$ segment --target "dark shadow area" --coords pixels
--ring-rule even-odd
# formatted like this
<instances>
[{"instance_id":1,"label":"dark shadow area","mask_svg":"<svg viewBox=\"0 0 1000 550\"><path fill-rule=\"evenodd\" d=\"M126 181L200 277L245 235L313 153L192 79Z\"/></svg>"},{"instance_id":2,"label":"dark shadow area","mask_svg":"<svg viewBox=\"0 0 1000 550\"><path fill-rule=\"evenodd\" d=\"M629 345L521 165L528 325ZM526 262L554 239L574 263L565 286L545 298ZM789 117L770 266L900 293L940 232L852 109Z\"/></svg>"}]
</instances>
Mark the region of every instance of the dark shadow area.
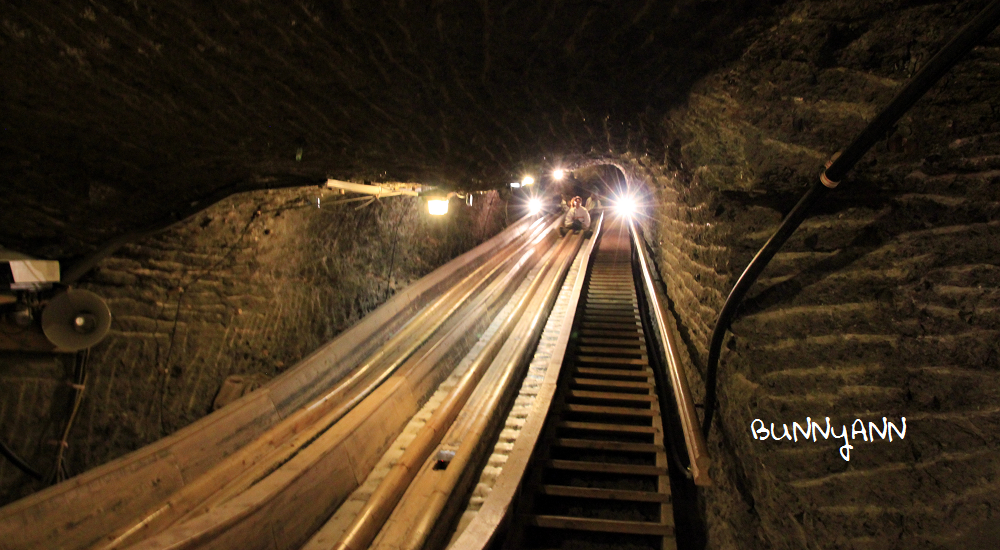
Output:
<instances>
[{"instance_id":1,"label":"dark shadow area","mask_svg":"<svg viewBox=\"0 0 1000 550\"><path fill-rule=\"evenodd\" d=\"M128 4L81 9L29 3L6 4L0 10L5 26L0 35L3 97L6 109L0 141L1 208L7 213L0 244L43 258L81 258L112 238L159 227L227 188L237 191L286 186L290 180L312 183L330 177L360 181L410 181L480 190L504 184L522 168L562 156L634 152L662 156L660 117L685 99L692 83L738 54L779 2L709 2L693 0L633 3L539 3L522 0L503 5L387 3L256 5L228 1L209 5L186 2L164 9Z\"/></svg>"}]
</instances>

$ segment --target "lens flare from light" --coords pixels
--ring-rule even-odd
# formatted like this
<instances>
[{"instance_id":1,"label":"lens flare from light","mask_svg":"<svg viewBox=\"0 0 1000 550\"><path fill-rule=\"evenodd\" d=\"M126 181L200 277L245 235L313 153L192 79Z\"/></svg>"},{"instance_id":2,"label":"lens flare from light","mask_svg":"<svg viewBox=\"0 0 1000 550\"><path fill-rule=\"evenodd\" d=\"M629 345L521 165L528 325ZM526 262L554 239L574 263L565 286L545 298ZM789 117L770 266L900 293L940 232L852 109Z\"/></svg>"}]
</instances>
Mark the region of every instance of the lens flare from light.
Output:
<instances>
[{"instance_id":1,"label":"lens flare from light","mask_svg":"<svg viewBox=\"0 0 1000 550\"><path fill-rule=\"evenodd\" d=\"M429 199L427 205L428 203L428 211L430 215L440 216L448 213L449 200L444 199Z\"/></svg>"},{"instance_id":2,"label":"lens flare from light","mask_svg":"<svg viewBox=\"0 0 1000 550\"><path fill-rule=\"evenodd\" d=\"M536 198L529 199L528 208L530 215L536 215L541 212L542 208L542 203L540 199Z\"/></svg>"},{"instance_id":3,"label":"lens flare from light","mask_svg":"<svg viewBox=\"0 0 1000 550\"><path fill-rule=\"evenodd\" d=\"M565 175L565 171L562 169L557 169L555 170L554 170L552 175L554 180L558 181L563 179Z\"/></svg>"},{"instance_id":4,"label":"lens flare from light","mask_svg":"<svg viewBox=\"0 0 1000 550\"><path fill-rule=\"evenodd\" d=\"M619 198L616 202L616 209L619 214L626 217L631 217L635 215L637 206L634 198L630 196L626 196Z\"/></svg>"},{"instance_id":5,"label":"lens flare from light","mask_svg":"<svg viewBox=\"0 0 1000 550\"><path fill-rule=\"evenodd\" d=\"M528 186L532 185L535 181L533 177L529 175L527 175L522 179L522 183L521 181L522 186Z\"/></svg>"}]
</instances>

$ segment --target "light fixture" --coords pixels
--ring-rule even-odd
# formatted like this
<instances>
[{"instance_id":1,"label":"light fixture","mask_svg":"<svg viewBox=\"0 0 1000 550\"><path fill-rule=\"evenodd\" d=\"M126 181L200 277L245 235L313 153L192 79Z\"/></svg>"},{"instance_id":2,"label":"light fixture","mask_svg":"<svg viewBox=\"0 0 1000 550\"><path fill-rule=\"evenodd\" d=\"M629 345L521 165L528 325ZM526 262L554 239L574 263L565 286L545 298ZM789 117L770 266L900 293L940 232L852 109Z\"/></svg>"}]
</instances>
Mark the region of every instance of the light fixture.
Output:
<instances>
[{"instance_id":1,"label":"light fixture","mask_svg":"<svg viewBox=\"0 0 1000 550\"><path fill-rule=\"evenodd\" d=\"M428 211L430 215L440 216L448 213L448 209L449 203L448 199L443 199L440 198L436 199L428 199L427 203L428 207Z\"/></svg>"},{"instance_id":2,"label":"light fixture","mask_svg":"<svg viewBox=\"0 0 1000 550\"><path fill-rule=\"evenodd\" d=\"M522 179L522 183L521 181L522 186L528 186L532 185L535 181L533 177L529 175L527 175Z\"/></svg>"},{"instance_id":3,"label":"light fixture","mask_svg":"<svg viewBox=\"0 0 1000 550\"><path fill-rule=\"evenodd\" d=\"M554 180L558 181L563 179L565 175L565 171L564 170L560 168L561 169L555 169L552 174Z\"/></svg>"},{"instance_id":4,"label":"light fixture","mask_svg":"<svg viewBox=\"0 0 1000 550\"><path fill-rule=\"evenodd\" d=\"M536 198L529 199L528 208L530 215L535 215L541 212L542 208L542 203L540 199Z\"/></svg>"},{"instance_id":5,"label":"light fixture","mask_svg":"<svg viewBox=\"0 0 1000 550\"><path fill-rule=\"evenodd\" d=\"M622 197L621 197L616 201L615 206L616 211L621 215L629 218L635 214L637 206L633 197L627 195Z\"/></svg>"},{"instance_id":6,"label":"light fixture","mask_svg":"<svg viewBox=\"0 0 1000 550\"><path fill-rule=\"evenodd\" d=\"M511 188L519 188L521 187L521 183L517 182L511 182L510 185Z\"/></svg>"}]
</instances>

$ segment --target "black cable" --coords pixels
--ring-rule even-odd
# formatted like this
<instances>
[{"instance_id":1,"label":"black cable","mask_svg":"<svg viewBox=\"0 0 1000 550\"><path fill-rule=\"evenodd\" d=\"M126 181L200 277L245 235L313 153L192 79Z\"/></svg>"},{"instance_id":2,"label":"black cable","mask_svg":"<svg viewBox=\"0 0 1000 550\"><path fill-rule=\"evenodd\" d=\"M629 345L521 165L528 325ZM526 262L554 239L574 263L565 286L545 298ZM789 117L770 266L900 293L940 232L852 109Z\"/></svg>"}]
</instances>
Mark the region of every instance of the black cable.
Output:
<instances>
[{"instance_id":1,"label":"black cable","mask_svg":"<svg viewBox=\"0 0 1000 550\"><path fill-rule=\"evenodd\" d=\"M813 206L827 194L854 166L875 143L881 139L894 125L960 58L994 30L1000 22L1000 0L993 0L928 62L866 127L839 156L835 157L830 165L785 218L777 230L752 260L733 288L720 312L711 338L706 373L705 415L702 429L707 440L709 434L716 404L717 374L723 340L741 301L775 254L809 214Z\"/></svg>"},{"instance_id":2,"label":"black cable","mask_svg":"<svg viewBox=\"0 0 1000 550\"><path fill-rule=\"evenodd\" d=\"M42 475L31 467L12 450L7 446L5 442L0 441L0 453L19 469L23 472L36 480L42 480Z\"/></svg>"}]
</instances>

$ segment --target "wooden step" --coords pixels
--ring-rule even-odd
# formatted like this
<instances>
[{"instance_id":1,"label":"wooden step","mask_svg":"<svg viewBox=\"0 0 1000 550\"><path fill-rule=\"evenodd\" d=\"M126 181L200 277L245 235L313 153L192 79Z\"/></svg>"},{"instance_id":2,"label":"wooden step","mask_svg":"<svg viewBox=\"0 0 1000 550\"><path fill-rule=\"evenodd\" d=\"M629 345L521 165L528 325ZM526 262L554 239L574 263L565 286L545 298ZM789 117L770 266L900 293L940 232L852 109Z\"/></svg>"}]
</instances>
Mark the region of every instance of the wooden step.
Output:
<instances>
[{"instance_id":1,"label":"wooden step","mask_svg":"<svg viewBox=\"0 0 1000 550\"><path fill-rule=\"evenodd\" d=\"M597 354L613 354L633 356L640 355L645 355L645 351L635 348L632 349L617 347L584 346L582 345L577 348L578 353Z\"/></svg>"},{"instance_id":2,"label":"wooden step","mask_svg":"<svg viewBox=\"0 0 1000 550\"><path fill-rule=\"evenodd\" d=\"M561 421L556 425L561 428L606 432L606 431L615 432L654 434L659 433L656 427L648 426L638 426L621 424L601 423L584 422L574 421Z\"/></svg>"},{"instance_id":3,"label":"wooden step","mask_svg":"<svg viewBox=\"0 0 1000 550\"><path fill-rule=\"evenodd\" d=\"M580 337L577 341L581 344L592 345L619 346L619 348L633 348L645 350L645 341L637 335L633 338L609 338L587 337Z\"/></svg>"},{"instance_id":4,"label":"wooden step","mask_svg":"<svg viewBox=\"0 0 1000 550\"><path fill-rule=\"evenodd\" d=\"M560 470L600 473L653 476L667 475L667 468L653 465L624 464L616 463L564 460L553 459L546 462L546 467L553 469Z\"/></svg>"},{"instance_id":5,"label":"wooden step","mask_svg":"<svg viewBox=\"0 0 1000 550\"><path fill-rule=\"evenodd\" d=\"M637 314L623 314L607 312L601 312L585 311L583 315L583 322L622 322L620 323L637 322L641 320Z\"/></svg>"},{"instance_id":6,"label":"wooden step","mask_svg":"<svg viewBox=\"0 0 1000 550\"><path fill-rule=\"evenodd\" d=\"M588 321L584 320L581 324L583 328L592 329L626 330L635 327L640 327L641 325L638 321L631 323L614 323L608 322Z\"/></svg>"},{"instance_id":7,"label":"wooden step","mask_svg":"<svg viewBox=\"0 0 1000 550\"><path fill-rule=\"evenodd\" d=\"M577 404L566 404L562 410L577 413L590 413L614 415L625 416L652 417L658 415L658 412L651 409L641 409L625 407L587 405Z\"/></svg>"},{"instance_id":8,"label":"wooden step","mask_svg":"<svg viewBox=\"0 0 1000 550\"><path fill-rule=\"evenodd\" d=\"M580 355L576 357L575 361L579 363L596 363L609 364L632 365L648 365L648 359L640 358L639 359L615 357L603 357L583 355Z\"/></svg>"},{"instance_id":9,"label":"wooden step","mask_svg":"<svg viewBox=\"0 0 1000 550\"><path fill-rule=\"evenodd\" d=\"M580 335L622 338L642 338L641 327L638 326L634 328L629 327L629 330L616 331L610 330L581 328Z\"/></svg>"},{"instance_id":10,"label":"wooden step","mask_svg":"<svg viewBox=\"0 0 1000 550\"><path fill-rule=\"evenodd\" d=\"M587 303L585 306L585 312L592 314L615 313L627 314L634 315L638 314L638 308L630 304L623 303L621 304L613 304L609 303L603 304L599 304Z\"/></svg>"},{"instance_id":11,"label":"wooden step","mask_svg":"<svg viewBox=\"0 0 1000 550\"><path fill-rule=\"evenodd\" d=\"M633 369L613 368L607 369L587 367L579 367L575 369L574 374L593 376L602 376L619 377L636 378L644 380L649 380L653 378L653 372L649 369Z\"/></svg>"},{"instance_id":12,"label":"wooden step","mask_svg":"<svg viewBox=\"0 0 1000 550\"><path fill-rule=\"evenodd\" d=\"M620 393L616 392L604 392L588 390L569 390L569 397L579 399L602 399L612 401L652 402L657 400L657 396L650 394Z\"/></svg>"},{"instance_id":13,"label":"wooden step","mask_svg":"<svg viewBox=\"0 0 1000 550\"><path fill-rule=\"evenodd\" d=\"M621 388L648 389L652 389L652 384L648 382L640 382L622 381L582 378L574 377L572 380L574 384L582 386L595 386L611 388Z\"/></svg>"},{"instance_id":14,"label":"wooden step","mask_svg":"<svg viewBox=\"0 0 1000 550\"><path fill-rule=\"evenodd\" d=\"M578 518L566 516L532 515L526 518L529 525L545 528L578 530L598 532L648 535L671 536L674 532L672 524L660 524L648 522L641 522L584 518Z\"/></svg>"},{"instance_id":15,"label":"wooden step","mask_svg":"<svg viewBox=\"0 0 1000 550\"><path fill-rule=\"evenodd\" d=\"M557 485L543 485L538 488L538 492L545 495L578 498L613 500L637 502L648 502L671 503L671 495L644 491L640 491L609 489L577 487Z\"/></svg>"},{"instance_id":16,"label":"wooden step","mask_svg":"<svg viewBox=\"0 0 1000 550\"><path fill-rule=\"evenodd\" d=\"M550 441L551 446L557 447L612 451L629 452L660 453L665 452L663 447L655 444L609 441L585 439L565 438L555 438Z\"/></svg>"}]
</instances>

